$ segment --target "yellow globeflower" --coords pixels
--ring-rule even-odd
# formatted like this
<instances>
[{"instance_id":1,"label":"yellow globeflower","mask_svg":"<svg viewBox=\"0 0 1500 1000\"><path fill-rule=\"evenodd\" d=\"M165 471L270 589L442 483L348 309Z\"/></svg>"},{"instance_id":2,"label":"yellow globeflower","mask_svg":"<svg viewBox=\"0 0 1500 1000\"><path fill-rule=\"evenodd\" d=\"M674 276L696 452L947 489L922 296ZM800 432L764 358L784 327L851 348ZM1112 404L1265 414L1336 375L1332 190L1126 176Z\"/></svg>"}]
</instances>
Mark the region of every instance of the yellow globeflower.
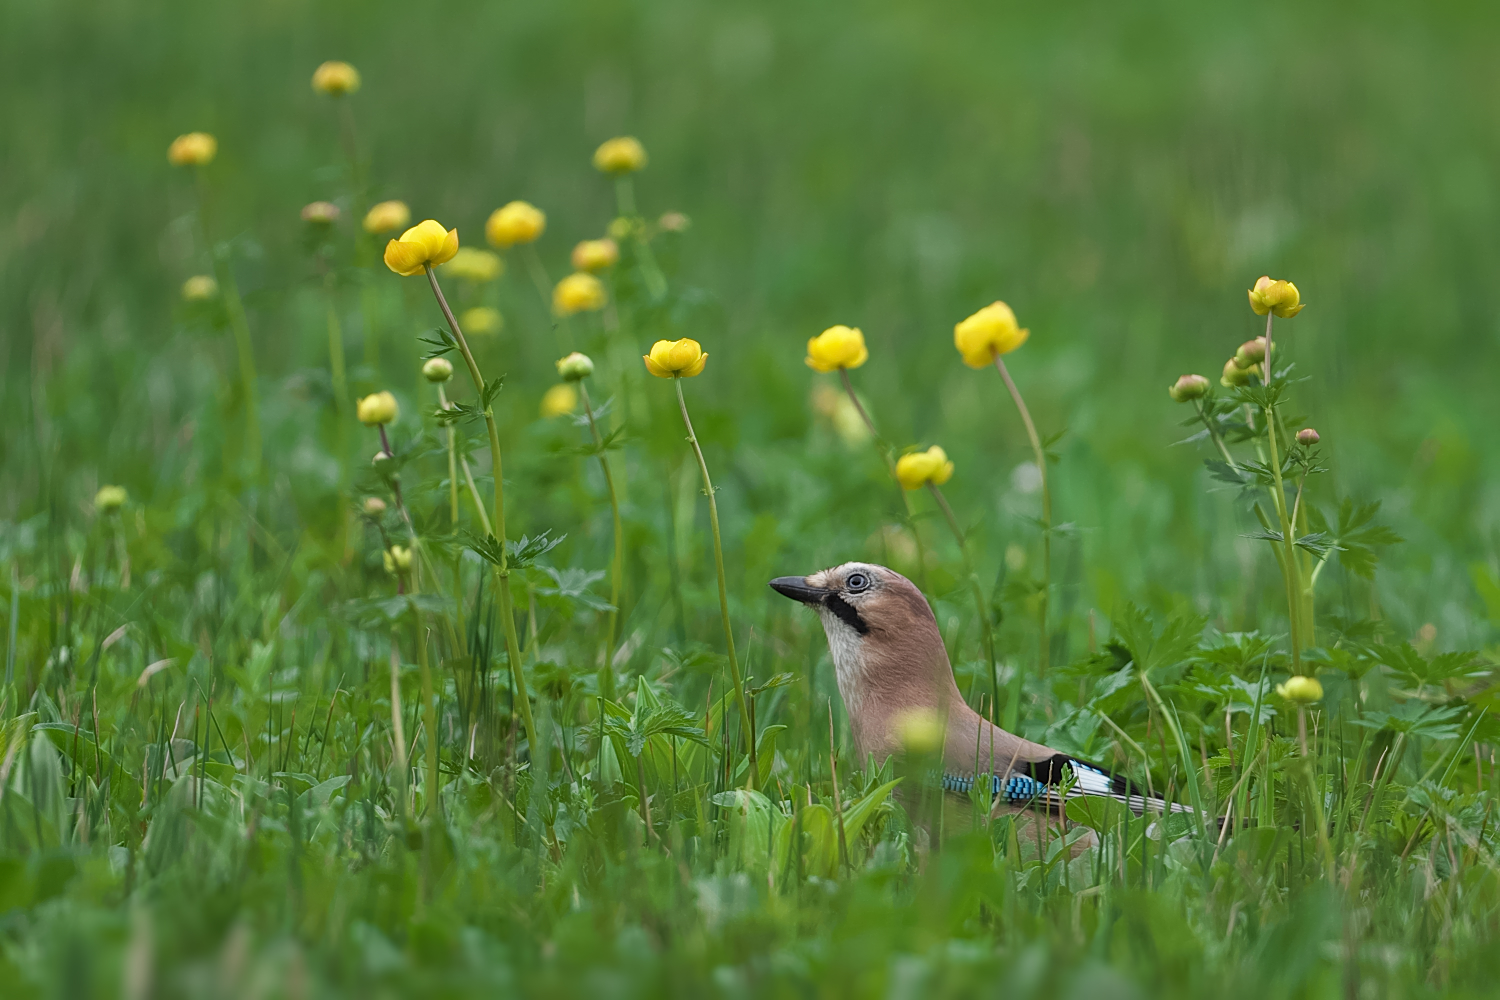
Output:
<instances>
[{"instance_id":1,"label":"yellow globeflower","mask_svg":"<svg viewBox=\"0 0 1500 1000\"><path fill-rule=\"evenodd\" d=\"M116 512L128 499L127 491L122 487L115 485L105 485L98 490L94 502L95 511L106 514Z\"/></svg>"},{"instance_id":2,"label":"yellow globeflower","mask_svg":"<svg viewBox=\"0 0 1500 1000\"><path fill-rule=\"evenodd\" d=\"M543 397L540 408L541 416L549 418L569 414L576 409L579 397L576 388L571 383L560 383L547 390Z\"/></svg>"},{"instance_id":3,"label":"yellow globeflower","mask_svg":"<svg viewBox=\"0 0 1500 1000\"><path fill-rule=\"evenodd\" d=\"M808 341L806 364L817 371L827 373L840 369L857 368L866 362L868 354L861 329L836 324Z\"/></svg>"},{"instance_id":4,"label":"yellow globeflower","mask_svg":"<svg viewBox=\"0 0 1500 1000\"><path fill-rule=\"evenodd\" d=\"M645 364L651 374L660 378L683 377L693 377L699 375L704 369L708 355L697 341L687 338L683 338L676 341L658 340L652 347L649 355L644 356Z\"/></svg>"},{"instance_id":5,"label":"yellow globeflower","mask_svg":"<svg viewBox=\"0 0 1500 1000\"><path fill-rule=\"evenodd\" d=\"M591 311L601 309L605 303L605 293L602 283L592 274L585 272L575 272L565 277L555 286L553 296L553 309L559 316L568 316L583 311Z\"/></svg>"},{"instance_id":6,"label":"yellow globeflower","mask_svg":"<svg viewBox=\"0 0 1500 1000\"><path fill-rule=\"evenodd\" d=\"M378 203L370 208L363 221L363 227L367 233L377 234L405 228L410 220L410 211L405 202L398 200L389 200Z\"/></svg>"},{"instance_id":7,"label":"yellow globeflower","mask_svg":"<svg viewBox=\"0 0 1500 1000\"><path fill-rule=\"evenodd\" d=\"M500 257L492 251L467 247L461 247L445 267L444 275L477 283L484 283L497 279L503 272L503 263Z\"/></svg>"},{"instance_id":8,"label":"yellow globeflower","mask_svg":"<svg viewBox=\"0 0 1500 1000\"><path fill-rule=\"evenodd\" d=\"M362 80L358 72L350 63L339 61L326 61L318 66L312 78L312 85L315 90L333 96L339 96L353 93L359 89Z\"/></svg>"},{"instance_id":9,"label":"yellow globeflower","mask_svg":"<svg viewBox=\"0 0 1500 1000\"><path fill-rule=\"evenodd\" d=\"M382 391L362 398L357 401L357 419L367 426L373 426L391 423L397 419L399 412L398 402L390 391Z\"/></svg>"},{"instance_id":10,"label":"yellow globeflower","mask_svg":"<svg viewBox=\"0 0 1500 1000\"><path fill-rule=\"evenodd\" d=\"M923 707L909 708L898 714L895 720L895 729L903 749L914 756L924 756L935 753L942 748L944 740L944 720L934 709Z\"/></svg>"},{"instance_id":11,"label":"yellow globeflower","mask_svg":"<svg viewBox=\"0 0 1500 1000\"><path fill-rule=\"evenodd\" d=\"M602 172L619 175L631 173L643 169L649 160L642 145L636 138L629 136L611 138L599 146L593 157L594 166Z\"/></svg>"},{"instance_id":12,"label":"yellow globeflower","mask_svg":"<svg viewBox=\"0 0 1500 1000\"><path fill-rule=\"evenodd\" d=\"M1024 344L1029 336L1029 330L1019 327L1014 313L1004 301L997 301L973 314L955 326L954 341L966 364L973 368L983 368L993 363L998 356L1009 353Z\"/></svg>"},{"instance_id":13,"label":"yellow globeflower","mask_svg":"<svg viewBox=\"0 0 1500 1000\"><path fill-rule=\"evenodd\" d=\"M210 134L202 132L192 132L178 137L171 143L168 153L169 163L179 166L197 166L206 165L214 159L217 149L216 138Z\"/></svg>"},{"instance_id":14,"label":"yellow globeflower","mask_svg":"<svg viewBox=\"0 0 1500 1000\"><path fill-rule=\"evenodd\" d=\"M1291 677L1283 684L1276 686L1277 693L1287 700L1300 704L1310 704L1321 700L1324 694L1322 686L1315 677L1297 675Z\"/></svg>"},{"instance_id":15,"label":"yellow globeflower","mask_svg":"<svg viewBox=\"0 0 1500 1000\"><path fill-rule=\"evenodd\" d=\"M619 246L614 240L606 237L594 240L585 240L578 243L572 251L571 261L576 270L593 273L608 269L616 264L619 258Z\"/></svg>"},{"instance_id":16,"label":"yellow globeflower","mask_svg":"<svg viewBox=\"0 0 1500 1000\"><path fill-rule=\"evenodd\" d=\"M341 211L336 204L326 201L315 201L304 206L300 213L301 218L308 223L326 225L336 222L341 215Z\"/></svg>"},{"instance_id":17,"label":"yellow globeflower","mask_svg":"<svg viewBox=\"0 0 1500 1000\"><path fill-rule=\"evenodd\" d=\"M1294 316L1304 308L1297 288L1292 282L1262 276L1248 292L1249 301L1255 314L1263 316L1269 312L1280 318L1289 318Z\"/></svg>"},{"instance_id":18,"label":"yellow globeflower","mask_svg":"<svg viewBox=\"0 0 1500 1000\"><path fill-rule=\"evenodd\" d=\"M947 457L945 452L941 447L934 445L924 452L915 452L904 455L897 461L896 474L902 487L907 490L916 490L927 484L942 485L950 479L954 470L954 464Z\"/></svg>"},{"instance_id":19,"label":"yellow globeflower","mask_svg":"<svg viewBox=\"0 0 1500 1000\"><path fill-rule=\"evenodd\" d=\"M477 306L466 310L460 318L461 325L466 334L473 335L485 335L497 333L503 328L503 318L499 311L493 307L483 306Z\"/></svg>"},{"instance_id":20,"label":"yellow globeflower","mask_svg":"<svg viewBox=\"0 0 1500 1000\"><path fill-rule=\"evenodd\" d=\"M486 238L493 246L502 249L515 245L530 243L539 238L546 229L546 214L528 202L517 200L509 203L493 212L487 221L485 229Z\"/></svg>"},{"instance_id":21,"label":"yellow globeflower","mask_svg":"<svg viewBox=\"0 0 1500 1000\"><path fill-rule=\"evenodd\" d=\"M185 301L194 302L211 300L217 297L219 289L216 279L209 275L197 275L187 278L181 289L181 296Z\"/></svg>"},{"instance_id":22,"label":"yellow globeflower","mask_svg":"<svg viewBox=\"0 0 1500 1000\"><path fill-rule=\"evenodd\" d=\"M398 545L394 545L383 554L383 561L386 571L393 575L401 575L409 571L412 565L412 552L410 548Z\"/></svg>"},{"instance_id":23,"label":"yellow globeflower","mask_svg":"<svg viewBox=\"0 0 1500 1000\"><path fill-rule=\"evenodd\" d=\"M385 264L398 275L409 276L422 273L425 267L444 264L455 256L459 248L457 229L447 230L437 221L428 219L405 231L399 239L393 239L388 242L384 255Z\"/></svg>"}]
</instances>

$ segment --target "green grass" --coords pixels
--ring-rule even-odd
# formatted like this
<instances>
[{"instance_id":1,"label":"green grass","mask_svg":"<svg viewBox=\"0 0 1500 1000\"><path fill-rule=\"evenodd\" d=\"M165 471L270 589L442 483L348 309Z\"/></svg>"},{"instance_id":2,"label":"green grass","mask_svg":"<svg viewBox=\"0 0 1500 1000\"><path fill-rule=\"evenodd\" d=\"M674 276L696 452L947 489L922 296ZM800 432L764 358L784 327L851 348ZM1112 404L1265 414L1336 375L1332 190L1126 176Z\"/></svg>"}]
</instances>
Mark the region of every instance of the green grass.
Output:
<instances>
[{"instance_id":1,"label":"green grass","mask_svg":"<svg viewBox=\"0 0 1500 1000\"><path fill-rule=\"evenodd\" d=\"M1469 5L967 5L658 3L214 5L7 4L0 42L0 609L5 665L0 721L0 976L18 996L622 995L1398 996L1491 993L1500 907L1493 760L1500 587L1500 462L1492 278L1500 259L1494 52L1500 19ZM909 567L898 495L873 447L845 442L818 406L803 343L835 322L863 327L872 357L851 379L897 446L943 444L958 468L947 486L991 606L1008 712L1025 734L1257 821L1225 838L1175 822L1158 838L1113 813L1089 814L1105 845L1069 864L1006 821L929 845L885 786L903 767L854 759L821 628L764 583L857 557ZM588 314L556 330L518 252L498 284L448 294L502 309L505 330L471 340L496 396L510 537L562 539L511 580L542 753L520 735L491 574L450 520L445 441L419 361L442 318L420 278L397 278L357 248L352 202L400 197L478 246L490 210L521 197L549 213L538 256L555 281L575 241L601 235L616 212L612 187L588 162L599 141L637 134L652 156L634 188L644 217L682 210L692 227L651 241L670 290L654 304L633 249L609 279L620 330ZM1330 520L1349 497L1406 540L1374 548L1374 574L1342 552L1321 577L1310 661L1327 691L1304 763L1293 709L1271 690L1289 671L1287 599L1248 502L1210 474L1164 389L1183 371L1210 375L1261 326L1243 292L1263 272L1296 280L1309 307L1276 334L1295 367L1285 417L1320 430L1324 465L1307 495ZM352 396L389 388L403 407L392 433L405 497L437 571L407 603L381 560L405 526L359 513L390 486L370 465L376 435L338 412L329 372L327 286L297 210L324 197L346 209L326 246ZM638 358L656 338L699 338L712 359L684 388L719 491L731 619L764 745L767 800L744 794L704 497L669 384L647 377ZM1028 440L998 377L960 364L952 324L1002 297L1033 334L1007 361L1055 450L1050 672L1037 674L1038 496L1024 488ZM586 428L536 414L565 347L595 357L590 393L622 435L613 461L627 540L615 701L597 738L613 521ZM240 372L224 303L183 304L181 281L212 269L191 175L164 160L172 137L199 128L218 135L207 220L245 299L265 455L261 476L248 469ZM988 696L989 677L960 553L930 498L914 493L928 586L964 690ZM358 65L366 84L350 101L367 191L352 182L334 107L307 80L330 57ZM458 425L487 498L489 461L482 423ZM838 850L829 746L830 707L849 851ZM129 490L119 515L95 514L94 493L107 482ZM420 628L436 695L437 741L425 720ZM399 659L403 770L393 739L392 643ZM452 397L475 402L461 369ZM459 529L480 530L466 498Z\"/></svg>"}]
</instances>

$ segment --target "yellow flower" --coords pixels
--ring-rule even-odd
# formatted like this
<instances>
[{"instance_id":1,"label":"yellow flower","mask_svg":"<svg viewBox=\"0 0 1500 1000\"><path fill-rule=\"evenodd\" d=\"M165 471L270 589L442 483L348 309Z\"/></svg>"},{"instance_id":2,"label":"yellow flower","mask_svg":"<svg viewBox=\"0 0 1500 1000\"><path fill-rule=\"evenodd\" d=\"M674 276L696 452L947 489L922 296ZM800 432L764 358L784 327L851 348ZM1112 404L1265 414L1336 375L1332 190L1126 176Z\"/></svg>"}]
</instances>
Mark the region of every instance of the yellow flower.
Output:
<instances>
[{"instance_id":1,"label":"yellow flower","mask_svg":"<svg viewBox=\"0 0 1500 1000\"><path fill-rule=\"evenodd\" d=\"M362 398L357 401L357 419L367 426L373 426L387 424L396 420L399 413L398 403L390 391L382 391Z\"/></svg>"},{"instance_id":2,"label":"yellow flower","mask_svg":"<svg viewBox=\"0 0 1500 1000\"><path fill-rule=\"evenodd\" d=\"M1297 704L1310 704L1319 701L1323 698L1324 692L1320 682L1314 677L1308 676L1294 675L1283 684L1277 686L1276 691L1282 697Z\"/></svg>"},{"instance_id":3,"label":"yellow flower","mask_svg":"<svg viewBox=\"0 0 1500 1000\"><path fill-rule=\"evenodd\" d=\"M422 374L427 381L433 383L443 383L451 379L453 372L453 364L444 357L434 357L425 362L422 368Z\"/></svg>"},{"instance_id":4,"label":"yellow flower","mask_svg":"<svg viewBox=\"0 0 1500 1000\"><path fill-rule=\"evenodd\" d=\"M647 166L648 157L641 143L635 137L625 136L610 139L599 146L593 157L594 166L602 172L619 175L635 172Z\"/></svg>"},{"instance_id":5,"label":"yellow flower","mask_svg":"<svg viewBox=\"0 0 1500 1000\"><path fill-rule=\"evenodd\" d=\"M866 362L868 354L861 329L836 324L808 341L805 363L817 371L827 373L840 369L857 368Z\"/></svg>"},{"instance_id":6,"label":"yellow flower","mask_svg":"<svg viewBox=\"0 0 1500 1000\"><path fill-rule=\"evenodd\" d=\"M340 61L326 61L318 66L312 78L313 89L328 95L337 96L353 93L359 89L361 81L358 71L348 63Z\"/></svg>"},{"instance_id":7,"label":"yellow flower","mask_svg":"<svg viewBox=\"0 0 1500 1000\"><path fill-rule=\"evenodd\" d=\"M492 251L467 247L459 249L450 262L445 265L444 275L476 283L484 283L497 279L503 272L503 262L499 256Z\"/></svg>"},{"instance_id":8,"label":"yellow flower","mask_svg":"<svg viewBox=\"0 0 1500 1000\"><path fill-rule=\"evenodd\" d=\"M202 132L192 132L178 137L171 143L168 153L169 163L179 166L201 166L210 163L216 155L217 145L215 137L210 134Z\"/></svg>"},{"instance_id":9,"label":"yellow flower","mask_svg":"<svg viewBox=\"0 0 1500 1000\"><path fill-rule=\"evenodd\" d=\"M1015 350L1027 341L1030 330L1019 327L1014 313L1004 301L997 301L973 314L955 326L954 341L966 364L972 368L982 368L993 363L997 357Z\"/></svg>"},{"instance_id":10,"label":"yellow flower","mask_svg":"<svg viewBox=\"0 0 1500 1000\"><path fill-rule=\"evenodd\" d=\"M571 261L576 270L593 273L607 269L615 265L619 258L619 246L614 240L606 237L594 240L585 240L578 243L572 251Z\"/></svg>"},{"instance_id":11,"label":"yellow flower","mask_svg":"<svg viewBox=\"0 0 1500 1000\"><path fill-rule=\"evenodd\" d=\"M483 306L477 306L466 310L460 318L463 330L470 335L485 335L497 333L503 328L503 318L499 311L493 307Z\"/></svg>"},{"instance_id":12,"label":"yellow flower","mask_svg":"<svg viewBox=\"0 0 1500 1000\"><path fill-rule=\"evenodd\" d=\"M367 233L377 234L405 228L410 220L410 211L405 202L398 200L388 200L372 206L367 213L363 221L363 227Z\"/></svg>"},{"instance_id":13,"label":"yellow flower","mask_svg":"<svg viewBox=\"0 0 1500 1000\"><path fill-rule=\"evenodd\" d=\"M402 276L409 276L422 273L426 266L436 266L446 263L454 257L459 247L457 230L447 230L437 221L428 219L405 231L399 239L393 239L388 242L384 255L384 260L389 269Z\"/></svg>"},{"instance_id":14,"label":"yellow flower","mask_svg":"<svg viewBox=\"0 0 1500 1000\"><path fill-rule=\"evenodd\" d=\"M336 221L340 216L341 212L337 205L327 201L315 201L304 206L300 214L302 219L307 222L317 224L330 224Z\"/></svg>"},{"instance_id":15,"label":"yellow flower","mask_svg":"<svg viewBox=\"0 0 1500 1000\"><path fill-rule=\"evenodd\" d=\"M1209 383L1206 377L1195 374L1188 374L1180 377L1169 389L1169 394L1172 400L1178 402L1186 402L1201 398L1207 394L1209 387Z\"/></svg>"},{"instance_id":16,"label":"yellow flower","mask_svg":"<svg viewBox=\"0 0 1500 1000\"><path fill-rule=\"evenodd\" d=\"M116 512L128 499L127 491L122 487L114 485L105 485L99 489L94 500L94 506L97 512L106 514Z\"/></svg>"},{"instance_id":17,"label":"yellow flower","mask_svg":"<svg viewBox=\"0 0 1500 1000\"><path fill-rule=\"evenodd\" d=\"M916 756L924 756L935 753L941 749L944 741L944 727L942 718L932 708L918 707L905 710L898 715L895 721L895 730L906 753Z\"/></svg>"},{"instance_id":18,"label":"yellow flower","mask_svg":"<svg viewBox=\"0 0 1500 1000\"><path fill-rule=\"evenodd\" d=\"M1269 312L1280 318L1289 318L1294 316L1304 308L1298 290L1294 284L1288 281L1261 276L1248 292L1249 302L1256 315L1264 316Z\"/></svg>"},{"instance_id":19,"label":"yellow flower","mask_svg":"<svg viewBox=\"0 0 1500 1000\"><path fill-rule=\"evenodd\" d=\"M545 230L546 215L528 202L516 200L509 203L493 212L487 221L485 229L486 238L493 246L503 249L513 245L530 243L539 238Z\"/></svg>"},{"instance_id":20,"label":"yellow flower","mask_svg":"<svg viewBox=\"0 0 1500 1000\"><path fill-rule=\"evenodd\" d=\"M183 284L181 290L181 296L185 301L194 302L210 300L217 297L219 288L215 278L208 275L196 275L187 279Z\"/></svg>"},{"instance_id":21,"label":"yellow flower","mask_svg":"<svg viewBox=\"0 0 1500 1000\"><path fill-rule=\"evenodd\" d=\"M950 479L954 470L954 465L947 457L945 452L941 447L934 445L924 452L915 452L904 455L897 461L896 474L902 487L907 490L916 490L927 484L941 485Z\"/></svg>"},{"instance_id":22,"label":"yellow flower","mask_svg":"<svg viewBox=\"0 0 1500 1000\"><path fill-rule=\"evenodd\" d=\"M410 548L398 545L394 545L383 554L383 560L386 571L393 575L400 575L409 571L412 564L412 552Z\"/></svg>"},{"instance_id":23,"label":"yellow flower","mask_svg":"<svg viewBox=\"0 0 1500 1000\"><path fill-rule=\"evenodd\" d=\"M569 414L576 409L578 401L578 391L571 383L560 383L548 389L541 401L540 411L542 416L548 418Z\"/></svg>"},{"instance_id":24,"label":"yellow flower","mask_svg":"<svg viewBox=\"0 0 1500 1000\"><path fill-rule=\"evenodd\" d=\"M592 274L585 272L575 272L565 277L555 286L553 296L553 309L559 316L568 316L583 311L591 311L601 309L605 303L605 293L602 283Z\"/></svg>"},{"instance_id":25,"label":"yellow flower","mask_svg":"<svg viewBox=\"0 0 1500 1000\"><path fill-rule=\"evenodd\" d=\"M652 375L663 378L678 377L695 377L704 370L708 356L697 341L687 338L683 338L676 341L658 340L652 347L649 355L643 356L646 366Z\"/></svg>"},{"instance_id":26,"label":"yellow flower","mask_svg":"<svg viewBox=\"0 0 1500 1000\"><path fill-rule=\"evenodd\" d=\"M578 381L591 375L594 370L594 364L588 356L575 351L555 362L559 376L569 382Z\"/></svg>"}]
</instances>

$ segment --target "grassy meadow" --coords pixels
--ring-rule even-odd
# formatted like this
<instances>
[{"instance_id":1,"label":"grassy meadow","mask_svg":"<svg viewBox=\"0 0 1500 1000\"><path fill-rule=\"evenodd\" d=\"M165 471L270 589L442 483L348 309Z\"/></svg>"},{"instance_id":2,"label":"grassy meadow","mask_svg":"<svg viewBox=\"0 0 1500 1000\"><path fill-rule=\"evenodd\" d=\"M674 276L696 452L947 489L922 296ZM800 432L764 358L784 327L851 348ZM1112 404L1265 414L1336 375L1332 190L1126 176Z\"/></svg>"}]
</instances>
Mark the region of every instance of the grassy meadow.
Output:
<instances>
[{"instance_id":1,"label":"grassy meadow","mask_svg":"<svg viewBox=\"0 0 1500 1000\"><path fill-rule=\"evenodd\" d=\"M978 4L396 3L134 4L6 2L0 52L0 647L0 976L6 995L60 997L712 996L1303 997L1490 996L1500 971L1500 777L1500 404L1494 279L1500 259L1500 15L1477 4ZM934 837L907 810L927 776L917 760L858 760L819 620L765 584L856 558L889 565L923 585L970 703L1024 736L1114 768L1199 811L1150 823L1106 806L1069 805L1070 838L1094 829L1100 844L1080 854L1008 817ZM546 213L539 236L434 273L466 336L460 346L423 273L393 274L365 212L391 199L483 250L492 211L520 199ZM1041 464L1005 382L955 351L954 325L1000 298L1031 336L1004 358L1048 456ZM1221 386L1225 360L1267 329L1245 294L1262 274L1295 282L1305 311L1274 319L1272 363ZM808 339L839 323L862 329L869 360L845 374L881 436L873 438L836 374L805 365ZM576 243L613 235L619 255L577 299L554 304ZM942 490L899 488L885 460L938 444L955 465ZM684 337L710 354L699 376L653 379L641 356ZM592 163L601 142L630 135L650 161L614 178ZM349 60L363 83L342 97L309 85L324 60ZM211 163L171 165L168 145L195 130L218 139ZM359 401L386 391L400 412L390 424L361 423ZM712 515L676 391L681 391L715 489ZM1179 403L1167 391L1184 372L1207 376L1208 396ZM578 350L593 374L564 383L554 362ZM1297 702L1294 676L1316 677L1321 698ZM423 376L432 356L453 364L449 382Z\"/></svg>"}]
</instances>

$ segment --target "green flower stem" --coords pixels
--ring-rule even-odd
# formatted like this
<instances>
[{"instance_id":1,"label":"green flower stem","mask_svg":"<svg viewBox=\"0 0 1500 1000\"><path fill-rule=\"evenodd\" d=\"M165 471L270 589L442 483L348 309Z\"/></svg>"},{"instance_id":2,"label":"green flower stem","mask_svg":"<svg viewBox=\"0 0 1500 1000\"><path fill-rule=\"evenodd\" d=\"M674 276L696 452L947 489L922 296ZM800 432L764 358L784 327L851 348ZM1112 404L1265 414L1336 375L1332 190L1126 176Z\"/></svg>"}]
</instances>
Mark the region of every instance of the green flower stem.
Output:
<instances>
[{"instance_id":1,"label":"green flower stem","mask_svg":"<svg viewBox=\"0 0 1500 1000\"><path fill-rule=\"evenodd\" d=\"M427 767L426 814L430 820L440 815L440 790L438 733L434 687L427 649L427 639L422 628L420 614L414 601L410 601L414 623L423 701L424 724L427 731L426 750L425 754Z\"/></svg>"},{"instance_id":2,"label":"green flower stem","mask_svg":"<svg viewBox=\"0 0 1500 1000\"><path fill-rule=\"evenodd\" d=\"M1194 400L1194 405L1200 419L1225 461L1234 472L1240 473L1241 469L1228 450L1227 446L1214 423L1210 420L1203 407L1201 400Z\"/></svg>"},{"instance_id":3,"label":"green flower stem","mask_svg":"<svg viewBox=\"0 0 1500 1000\"><path fill-rule=\"evenodd\" d=\"M748 781L753 788L758 776L758 764L752 720L744 695L744 687L736 654L727 599L727 588L722 551L721 536L714 489L702 450L694 430L685 401L680 376L674 376L673 381L689 441L696 456L708 500L722 621L735 696L742 720L742 729L747 745L750 762Z\"/></svg>"},{"instance_id":4,"label":"green flower stem","mask_svg":"<svg viewBox=\"0 0 1500 1000\"><path fill-rule=\"evenodd\" d=\"M896 465L892 455L892 448L879 433L854 391L846 368L840 366L838 370L845 391L871 435L877 450L885 464L892 480L896 485L906 512L907 523L915 542L918 559L918 581L921 589L926 592L926 557L924 544L915 518L914 509L908 492L900 483L896 473Z\"/></svg>"},{"instance_id":5,"label":"green flower stem","mask_svg":"<svg viewBox=\"0 0 1500 1000\"><path fill-rule=\"evenodd\" d=\"M448 476L450 485L450 526L452 531L457 532L459 524L459 494L456 437L456 428L451 423L447 428ZM462 548L457 548L454 553L453 566L456 624L458 633L464 633L462 587ZM451 408L443 387L440 382L436 387L441 410L447 411Z\"/></svg>"},{"instance_id":6,"label":"green flower stem","mask_svg":"<svg viewBox=\"0 0 1500 1000\"><path fill-rule=\"evenodd\" d=\"M627 173L616 178L616 198L619 215L633 221L632 234L644 279L653 302L658 302L665 297L667 290L666 280L662 272L646 237L643 220L639 218L635 202L632 179Z\"/></svg>"},{"instance_id":7,"label":"green flower stem","mask_svg":"<svg viewBox=\"0 0 1500 1000\"><path fill-rule=\"evenodd\" d=\"M1001 376L1021 416L1033 450L1035 463L1039 471L1042 495L1042 566L1043 584L1039 605L1039 623L1041 632L1039 655L1039 673L1045 675L1050 660L1050 644L1048 632L1048 617L1051 567L1050 552L1052 524L1050 489L1046 455L1034 423L1024 400L1010 375L1001 355L995 354L994 365Z\"/></svg>"},{"instance_id":8,"label":"green flower stem","mask_svg":"<svg viewBox=\"0 0 1500 1000\"><path fill-rule=\"evenodd\" d=\"M999 699L998 672L993 637L989 615L981 586L971 560L964 534L952 510L940 488L935 483L927 482L927 487L940 507L958 544L965 570L976 605L984 648L989 663L992 685L992 696L997 704Z\"/></svg>"},{"instance_id":9,"label":"green flower stem","mask_svg":"<svg viewBox=\"0 0 1500 1000\"><path fill-rule=\"evenodd\" d=\"M608 492L613 520L614 552L611 569L611 610L608 617L604 662L600 677L600 690L603 697L614 700L614 678L612 661L616 639L620 605L624 555L624 543L620 507L607 454L602 449L597 456ZM596 448L602 446L602 438L596 423L591 401L585 385L580 381L578 386Z\"/></svg>"},{"instance_id":10,"label":"green flower stem","mask_svg":"<svg viewBox=\"0 0 1500 1000\"><path fill-rule=\"evenodd\" d=\"M330 371L335 401L336 411L341 415L348 409L348 403L344 349L341 325L338 317L334 276L332 270L325 270L324 279L329 347Z\"/></svg>"},{"instance_id":11,"label":"green flower stem","mask_svg":"<svg viewBox=\"0 0 1500 1000\"><path fill-rule=\"evenodd\" d=\"M500 550L501 562L495 571L497 579L496 589L509 663L516 692L516 702L521 714L527 738L533 754L541 754L542 748L537 739L517 638L509 582L508 552L506 546L502 465L502 455L492 406L486 405L484 413L491 455L494 495L493 535ZM445 298L430 263L424 269L435 297L450 327L464 359L477 393L483 398L485 382L460 327Z\"/></svg>"},{"instance_id":12,"label":"green flower stem","mask_svg":"<svg viewBox=\"0 0 1500 1000\"><path fill-rule=\"evenodd\" d=\"M1286 506L1277 431L1278 425L1275 408L1273 404L1265 407L1269 463L1274 479L1273 499L1283 537L1284 555L1282 562L1283 576L1289 604L1290 634L1294 674L1302 674L1301 657L1302 641L1300 567L1294 548L1295 529ZM1273 344L1272 337L1273 313L1267 312L1265 357L1262 373L1264 384L1269 385L1273 370Z\"/></svg>"}]
</instances>

